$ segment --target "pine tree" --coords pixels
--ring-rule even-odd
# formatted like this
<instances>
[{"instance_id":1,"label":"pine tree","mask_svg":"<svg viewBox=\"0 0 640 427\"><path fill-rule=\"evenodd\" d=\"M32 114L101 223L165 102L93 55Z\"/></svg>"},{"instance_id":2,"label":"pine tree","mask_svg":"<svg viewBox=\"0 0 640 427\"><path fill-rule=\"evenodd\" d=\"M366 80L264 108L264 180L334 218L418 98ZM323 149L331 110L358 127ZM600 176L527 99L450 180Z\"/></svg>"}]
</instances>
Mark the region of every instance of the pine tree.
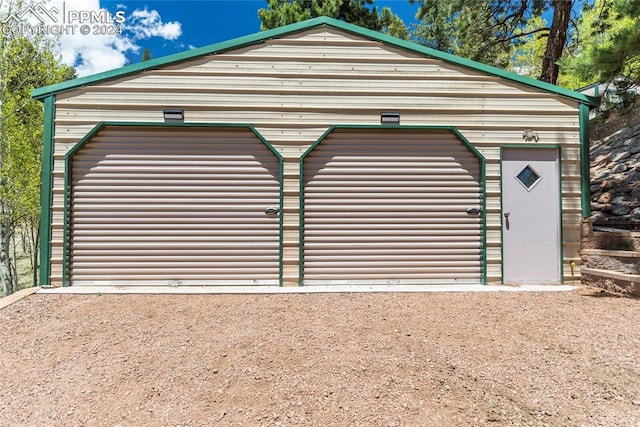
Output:
<instances>
[{"instance_id":1,"label":"pine tree","mask_svg":"<svg viewBox=\"0 0 640 427\"><path fill-rule=\"evenodd\" d=\"M143 51L141 59L141 62L145 62L151 60L152 58L151 52L149 48L145 48Z\"/></svg>"},{"instance_id":2,"label":"pine tree","mask_svg":"<svg viewBox=\"0 0 640 427\"><path fill-rule=\"evenodd\" d=\"M374 0L268 0L267 8L258 9L258 15L261 20L261 30L267 30L321 16L326 16L361 26L370 29L387 33L395 37L408 39L408 31L403 21L388 8L383 8L380 14L374 4Z\"/></svg>"}]
</instances>

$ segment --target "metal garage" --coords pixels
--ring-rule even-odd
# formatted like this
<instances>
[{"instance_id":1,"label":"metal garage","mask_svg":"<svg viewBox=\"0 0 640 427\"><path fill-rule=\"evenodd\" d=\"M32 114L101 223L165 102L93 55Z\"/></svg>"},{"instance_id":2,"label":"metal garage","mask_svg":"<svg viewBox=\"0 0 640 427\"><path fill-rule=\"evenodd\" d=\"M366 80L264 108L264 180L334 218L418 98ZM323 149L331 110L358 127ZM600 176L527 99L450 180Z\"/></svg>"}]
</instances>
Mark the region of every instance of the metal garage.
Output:
<instances>
[{"instance_id":1,"label":"metal garage","mask_svg":"<svg viewBox=\"0 0 640 427\"><path fill-rule=\"evenodd\" d=\"M280 158L248 128L104 126L69 153L69 280L71 284L129 284L162 283L174 285L194 283L200 284L275 285L280 284Z\"/></svg>"},{"instance_id":2,"label":"metal garage","mask_svg":"<svg viewBox=\"0 0 640 427\"><path fill-rule=\"evenodd\" d=\"M371 129L339 127L332 130L303 156L303 253L303 284L377 284L470 283L481 283L483 279L483 233L482 220L483 198L483 157L450 129Z\"/></svg>"},{"instance_id":3,"label":"metal garage","mask_svg":"<svg viewBox=\"0 0 640 427\"><path fill-rule=\"evenodd\" d=\"M585 95L329 18L322 17L35 90L32 96L43 101L45 113L42 194L40 284L54 286L104 284L301 286L350 284L383 285L388 284L515 283L557 283L578 278L571 267L580 263L580 232L583 218L589 217L588 112L597 102ZM539 211L550 212L543 236L529 214ZM537 135L534 140L523 139L524 129Z\"/></svg>"}]
</instances>

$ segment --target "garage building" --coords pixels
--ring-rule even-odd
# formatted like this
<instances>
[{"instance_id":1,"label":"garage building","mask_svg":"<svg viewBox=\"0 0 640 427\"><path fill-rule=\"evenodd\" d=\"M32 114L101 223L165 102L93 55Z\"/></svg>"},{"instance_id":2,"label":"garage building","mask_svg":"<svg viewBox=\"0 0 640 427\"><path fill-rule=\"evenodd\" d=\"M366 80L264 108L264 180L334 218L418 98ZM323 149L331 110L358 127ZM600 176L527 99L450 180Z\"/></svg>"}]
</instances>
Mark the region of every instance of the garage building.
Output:
<instances>
[{"instance_id":1,"label":"garage building","mask_svg":"<svg viewBox=\"0 0 640 427\"><path fill-rule=\"evenodd\" d=\"M33 96L44 101L45 112L40 285L229 285L300 286L354 284L558 283L578 277L581 219L589 215L588 113L595 100L584 95L329 18L315 19L35 90Z\"/></svg>"}]
</instances>

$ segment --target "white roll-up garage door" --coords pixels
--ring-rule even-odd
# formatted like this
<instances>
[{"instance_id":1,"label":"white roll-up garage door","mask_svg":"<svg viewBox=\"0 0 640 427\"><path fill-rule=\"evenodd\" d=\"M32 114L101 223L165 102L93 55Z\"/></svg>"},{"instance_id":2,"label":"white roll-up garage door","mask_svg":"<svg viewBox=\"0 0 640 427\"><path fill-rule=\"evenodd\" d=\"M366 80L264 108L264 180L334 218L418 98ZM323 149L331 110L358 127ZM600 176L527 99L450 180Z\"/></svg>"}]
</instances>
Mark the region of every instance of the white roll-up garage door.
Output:
<instances>
[{"instance_id":1,"label":"white roll-up garage door","mask_svg":"<svg viewBox=\"0 0 640 427\"><path fill-rule=\"evenodd\" d=\"M71 179L70 184L69 279L71 284L207 284L272 285L280 283L280 160L249 128L106 126L70 158Z\"/></svg>"},{"instance_id":2,"label":"white roll-up garage door","mask_svg":"<svg viewBox=\"0 0 640 427\"><path fill-rule=\"evenodd\" d=\"M303 281L304 285L327 284L421 284L444 283L481 283L483 275L482 214L467 213L468 208L482 208L481 162L450 130L388 129L369 130L337 128L306 155L303 161L304 202L303 207Z\"/></svg>"}]
</instances>

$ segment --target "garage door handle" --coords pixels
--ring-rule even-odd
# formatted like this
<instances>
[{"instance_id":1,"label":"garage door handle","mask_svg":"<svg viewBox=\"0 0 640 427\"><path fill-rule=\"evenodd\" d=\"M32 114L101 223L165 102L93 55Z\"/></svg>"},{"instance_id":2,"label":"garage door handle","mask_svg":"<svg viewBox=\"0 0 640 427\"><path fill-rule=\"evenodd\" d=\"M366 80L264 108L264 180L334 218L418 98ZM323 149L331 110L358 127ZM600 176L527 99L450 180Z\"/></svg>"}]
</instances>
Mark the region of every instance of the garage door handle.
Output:
<instances>
[{"instance_id":1,"label":"garage door handle","mask_svg":"<svg viewBox=\"0 0 640 427\"><path fill-rule=\"evenodd\" d=\"M274 215L278 215L280 210L278 209L280 208L273 207L269 207L265 209L265 214L268 215L272 216Z\"/></svg>"},{"instance_id":2,"label":"garage door handle","mask_svg":"<svg viewBox=\"0 0 640 427\"><path fill-rule=\"evenodd\" d=\"M481 213L482 211L482 209L480 208L475 207L471 208L467 208L466 210L466 213L469 215L477 215Z\"/></svg>"}]
</instances>

